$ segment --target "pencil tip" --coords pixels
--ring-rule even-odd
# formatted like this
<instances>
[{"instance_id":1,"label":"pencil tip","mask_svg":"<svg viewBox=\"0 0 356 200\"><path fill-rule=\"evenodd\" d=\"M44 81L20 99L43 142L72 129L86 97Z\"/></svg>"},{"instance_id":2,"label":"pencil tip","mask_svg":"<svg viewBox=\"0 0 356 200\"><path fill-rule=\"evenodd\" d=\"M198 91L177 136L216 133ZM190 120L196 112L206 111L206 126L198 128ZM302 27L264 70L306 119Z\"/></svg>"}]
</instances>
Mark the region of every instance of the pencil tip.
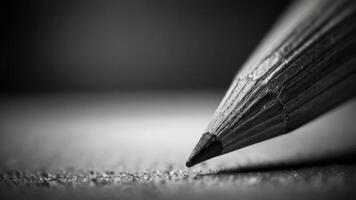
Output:
<instances>
[{"instance_id":1,"label":"pencil tip","mask_svg":"<svg viewBox=\"0 0 356 200\"><path fill-rule=\"evenodd\" d=\"M221 141L217 140L217 136L208 132L203 134L198 143L195 147L186 163L186 166L189 167L194 166L194 165L209 159L217 156L221 154L222 148Z\"/></svg>"}]
</instances>

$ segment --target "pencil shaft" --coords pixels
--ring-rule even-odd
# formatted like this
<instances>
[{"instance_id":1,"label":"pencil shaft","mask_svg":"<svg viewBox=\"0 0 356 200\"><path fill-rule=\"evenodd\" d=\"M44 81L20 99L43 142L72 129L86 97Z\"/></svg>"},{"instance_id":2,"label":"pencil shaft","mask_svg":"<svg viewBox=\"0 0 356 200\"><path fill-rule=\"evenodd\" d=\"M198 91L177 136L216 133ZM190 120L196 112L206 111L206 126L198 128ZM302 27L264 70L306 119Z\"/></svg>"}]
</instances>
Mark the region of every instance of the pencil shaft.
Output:
<instances>
[{"instance_id":1,"label":"pencil shaft","mask_svg":"<svg viewBox=\"0 0 356 200\"><path fill-rule=\"evenodd\" d=\"M306 1L298 2L289 9L269 35L237 74L224 98L218 107L206 131L211 134L216 136L215 140L221 143L222 149L219 155L283 134L295 129L350 98L356 95L356 2L344 0L338 1L324 0ZM201 144L192 153L191 158L205 146Z\"/></svg>"},{"instance_id":2,"label":"pencil shaft","mask_svg":"<svg viewBox=\"0 0 356 200\"><path fill-rule=\"evenodd\" d=\"M340 1L321 1L317 3L304 2L296 8L301 10L293 13L306 16L300 21L290 23L296 23L278 46L266 53L264 58L256 65L248 63L237 76L230 88L232 88L216 112L216 116L208 128L208 132L216 134L223 145L223 153L228 152L265 139L286 133L307 122L355 94L355 58L356 52L355 33L355 7L354 2ZM297 16L292 16L287 17L287 22ZM304 6L314 6L313 10ZM252 58L252 63L256 63L256 59ZM278 30L272 34L279 34Z\"/></svg>"}]
</instances>

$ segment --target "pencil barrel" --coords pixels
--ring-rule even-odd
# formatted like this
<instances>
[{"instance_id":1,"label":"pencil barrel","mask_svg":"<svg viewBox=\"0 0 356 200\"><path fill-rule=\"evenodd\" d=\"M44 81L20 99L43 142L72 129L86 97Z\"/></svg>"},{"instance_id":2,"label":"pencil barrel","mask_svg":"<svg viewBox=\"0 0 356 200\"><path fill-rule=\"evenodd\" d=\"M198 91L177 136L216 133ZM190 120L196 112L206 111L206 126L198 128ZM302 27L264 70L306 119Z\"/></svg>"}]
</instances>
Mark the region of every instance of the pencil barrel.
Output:
<instances>
[{"instance_id":1,"label":"pencil barrel","mask_svg":"<svg viewBox=\"0 0 356 200\"><path fill-rule=\"evenodd\" d=\"M222 143L223 149L222 153L226 153L266 139L287 133L299 127L356 95L356 2L351 0L334 1L328 0L320 0L316 1L306 1L298 2L290 8L237 74L224 98L218 107L206 131L215 135Z\"/></svg>"}]
</instances>

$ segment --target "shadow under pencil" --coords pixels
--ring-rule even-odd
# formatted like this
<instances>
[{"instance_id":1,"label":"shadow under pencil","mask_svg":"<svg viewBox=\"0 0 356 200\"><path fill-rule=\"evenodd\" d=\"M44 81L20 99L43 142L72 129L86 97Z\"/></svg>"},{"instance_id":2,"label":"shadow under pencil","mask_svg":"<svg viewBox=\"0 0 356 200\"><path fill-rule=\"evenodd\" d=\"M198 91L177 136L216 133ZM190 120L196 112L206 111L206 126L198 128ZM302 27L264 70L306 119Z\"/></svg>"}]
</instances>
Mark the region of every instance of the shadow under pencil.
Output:
<instances>
[{"instance_id":1,"label":"shadow under pencil","mask_svg":"<svg viewBox=\"0 0 356 200\"><path fill-rule=\"evenodd\" d=\"M350 151L346 153L335 153L330 155L313 158L300 159L281 162L274 162L255 164L248 165L235 167L221 170L215 173L216 175L240 173L263 172L268 172L286 170L296 170L313 167L322 167L334 165L356 165L356 147Z\"/></svg>"}]
</instances>

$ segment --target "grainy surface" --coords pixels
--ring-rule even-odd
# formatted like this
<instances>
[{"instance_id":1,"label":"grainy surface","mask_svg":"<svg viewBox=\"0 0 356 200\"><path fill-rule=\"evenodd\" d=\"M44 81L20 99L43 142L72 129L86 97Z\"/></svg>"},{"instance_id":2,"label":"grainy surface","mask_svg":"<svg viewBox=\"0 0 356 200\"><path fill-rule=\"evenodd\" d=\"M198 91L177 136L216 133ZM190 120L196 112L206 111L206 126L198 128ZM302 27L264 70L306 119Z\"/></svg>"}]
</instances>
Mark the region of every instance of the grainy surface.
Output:
<instances>
[{"instance_id":1,"label":"grainy surface","mask_svg":"<svg viewBox=\"0 0 356 200\"><path fill-rule=\"evenodd\" d=\"M94 198L103 199L115 197L122 198L143 199L170 198L191 198L201 196L205 199L212 199L218 197L244 199L266 199L297 199L301 198L316 199L352 199L356 193L353 188L356 186L356 165L332 165L325 167L310 167L306 168L272 171L241 173L221 173L208 170L193 171L195 170L168 169L148 171L75 171L71 170L47 172L48 171L9 171L1 173L0 178L2 196L11 199L18 197L56 199L66 198L70 199L77 198L83 199Z\"/></svg>"},{"instance_id":2,"label":"grainy surface","mask_svg":"<svg viewBox=\"0 0 356 200\"><path fill-rule=\"evenodd\" d=\"M346 164L338 163L325 163L321 166L310 166L286 167L278 163L319 157L327 152L339 152L355 146L355 132L354 117L356 105L355 100L298 131L203 163L190 169L184 167L185 160L212 114L213 110L221 98L222 93L206 93L148 94L102 95L92 95L70 96L60 96L2 99L0 106L0 191L1 199L169 199L188 199L195 198L214 199L223 197L230 199L352 199L355 195L354 189L356 185L356 165L351 162ZM277 163L275 169L249 168L245 166L262 166L269 163Z\"/></svg>"}]
</instances>

